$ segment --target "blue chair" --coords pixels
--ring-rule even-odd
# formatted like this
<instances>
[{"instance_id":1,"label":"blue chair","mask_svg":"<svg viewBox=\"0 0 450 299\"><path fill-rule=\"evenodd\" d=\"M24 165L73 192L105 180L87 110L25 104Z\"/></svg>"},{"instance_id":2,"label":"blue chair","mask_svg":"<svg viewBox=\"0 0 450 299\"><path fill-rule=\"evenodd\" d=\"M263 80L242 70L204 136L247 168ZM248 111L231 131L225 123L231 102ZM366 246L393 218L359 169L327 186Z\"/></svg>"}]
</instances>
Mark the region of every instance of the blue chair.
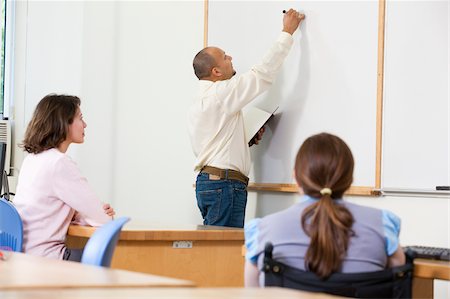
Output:
<instances>
[{"instance_id":1,"label":"blue chair","mask_svg":"<svg viewBox=\"0 0 450 299\"><path fill-rule=\"evenodd\" d=\"M0 198L0 249L4 250L20 252L22 251L23 238L23 226L21 218L19 214L11 202L8 201L3 198Z\"/></svg>"},{"instance_id":2,"label":"blue chair","mask_svg":"<svg viewBox=\"0 0 450 299\"><path fill-rule=\"evenodd\" d=\"M111 221L98 228L89 239L85 246L82 254L81 263L105 267L110 267L111 262L113 254L119 238L120 232L124 224L131 219L127 217L122 217Z\"/></svg>"}]
</instances>

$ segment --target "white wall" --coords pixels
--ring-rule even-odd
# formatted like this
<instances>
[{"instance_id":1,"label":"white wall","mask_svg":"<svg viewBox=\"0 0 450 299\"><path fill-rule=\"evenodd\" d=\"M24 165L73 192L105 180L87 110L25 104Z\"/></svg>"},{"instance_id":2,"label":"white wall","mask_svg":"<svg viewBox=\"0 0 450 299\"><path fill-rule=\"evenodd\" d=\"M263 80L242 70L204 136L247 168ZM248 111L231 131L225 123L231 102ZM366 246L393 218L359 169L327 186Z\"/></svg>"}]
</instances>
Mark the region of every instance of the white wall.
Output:
<instances>
[{"instance_id":1,"label":"white wall","mask_svg":"<svg viewBox=\"0 0 450 299\"><path fill-rule=\"evenodd\" d=\"M148 220L162 222L201 223L201 218L197 211L193 186L195 175L193 171L194 160L186 130L186 112L195 91L196 81L192 68L192 58L203 45L203 1L136 1L21 1L16 3L15 89L11 117L14 123L14 144L21 142L26 127L37 102L45 95L52 92L74 94L81 97L83 113L88 125L85 144L72 146L69 153L76 161L102 200L113 203L119 215L128 215L137 220ZM24 156L23 152L17 147L14 153L14 163L16 177Z\"/></svg>"},{"instance_id":2,"label":"white wall","mask_svg":"<svg viewBox=\"0 0 450 299\"><path fill-rule=\"evenodd\" d=\"M16 144L22 140L24 131L36 104L43 96L51 92L75 94L81 96L83 113L88 124L85 144L73 147L70 152L96 191L102 199L113 204L119 215L131 216L135 220L143 220L167 223L201 223L192 185L195 177L193 170L194 160L186 129L186 112L196 89L196 81L191 64L193 57L203 44L203 1L113 2L18 1L16 5L15 87L11 116L14 123L14 140ZM355 198L350 201L395 211L402 219L401 243L406 245L421 244L450 247L449 198L394 197L374 198ZM272 193L250 193L246 220L282 209L295 202L297 195ZM24 153L16 147L14 154L14 166L19 170ZM439 297L449 293L447 285L440 289Z\"/></svg>"}]
</instances>

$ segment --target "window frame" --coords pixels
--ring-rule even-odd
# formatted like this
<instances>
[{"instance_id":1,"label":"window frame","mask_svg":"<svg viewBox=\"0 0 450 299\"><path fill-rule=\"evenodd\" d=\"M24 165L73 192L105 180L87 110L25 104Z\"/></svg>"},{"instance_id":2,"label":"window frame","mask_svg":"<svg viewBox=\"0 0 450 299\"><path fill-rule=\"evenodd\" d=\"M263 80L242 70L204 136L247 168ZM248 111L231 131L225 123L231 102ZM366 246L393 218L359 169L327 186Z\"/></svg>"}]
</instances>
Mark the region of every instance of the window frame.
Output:
<instances>
[{"instance_id":1,"label":"window frame","mask_svg":"<svg viewBox=\"0 0 450 299\"><path fill-rule=\"evenodd\" d=\"M5 19L0 21L4 22L4 40L2 41L2 45L4 50L3 73L3 97L2 102L0 106L0 110L3 109L0 113L3 117L3 119L9 119L10 115L10 109L13 97L13 93L14 65L13 61L14 57L14 25L15 5L15 1L1 0L5 8Z\"/></svg>"}]
</instances>

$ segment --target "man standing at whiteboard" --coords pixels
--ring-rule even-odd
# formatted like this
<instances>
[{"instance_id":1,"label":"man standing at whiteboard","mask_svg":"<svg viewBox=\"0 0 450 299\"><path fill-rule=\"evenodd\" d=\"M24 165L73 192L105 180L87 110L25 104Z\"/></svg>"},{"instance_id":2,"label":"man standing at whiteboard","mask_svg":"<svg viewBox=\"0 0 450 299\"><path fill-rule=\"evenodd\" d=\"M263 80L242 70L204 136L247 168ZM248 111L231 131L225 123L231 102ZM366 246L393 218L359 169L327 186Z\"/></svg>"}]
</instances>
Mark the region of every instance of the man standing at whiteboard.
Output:
<instances>
[{"instance_id":1,"label":"man standing at whiteboard","mask_svg":"<svg viewBox=\"0 0 450 299\"><path fill-rule=\"evenodd\" d=\"M188 129L193 150L196 157L195 171L199 171L196 182L196 191L197 203L202 215L205 225L212 225L236 227L243 227L244 223L247 194L248 177L251 162L249 146L246 140L243 117L241 109L262 93L268 90L279 71L293 43L292 35L297 29L305 16L295 10L291 9L285 13L283 20L283 29L279 37L272 47L266 54L261 63L253 66L251 70L237 77L232 64L232 58L219 48L213 47L204 48L195 57L193 63L195 74L199 79L199 91L189 112ZM264 130L262 129L253 141L256 145L261 138Z\"/></svg>"}]
</instances>

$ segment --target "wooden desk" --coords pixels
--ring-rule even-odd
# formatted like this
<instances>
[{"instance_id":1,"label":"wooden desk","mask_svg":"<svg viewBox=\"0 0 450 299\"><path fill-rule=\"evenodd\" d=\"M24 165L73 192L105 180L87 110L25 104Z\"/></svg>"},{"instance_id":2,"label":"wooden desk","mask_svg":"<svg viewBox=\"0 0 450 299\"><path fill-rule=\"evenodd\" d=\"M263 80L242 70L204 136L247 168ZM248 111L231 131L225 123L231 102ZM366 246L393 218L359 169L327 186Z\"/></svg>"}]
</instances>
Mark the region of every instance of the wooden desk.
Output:
<instances>
[{"instance_id":1,"label":"wooden desk","mask_svg":"<svg viewBox=\"0 0 450 299\"><path fill-rule=\"evenodd\" d=\"M131 223L125 226L121 233L120 240L113 259L112 267L190 280L203 287L236 286L243 286L244 260L244 239L243 230L209 226L182 226L140 225ZM416 259L413 286L413 298L433 298L433 279L450 280L450 262ZM96 228L79 226L71 226L69 229L68 244L80 248ZM193 241L193 247L189 249L172 248L173 241L188 240Z\"/></svg>"},{"instance_id":2,"label":"wooden desk","mask_svg":"<svg viewBox=\"0 0 450 299\"><path fill-rule=\"evenodd\" d=\"M413 298L428 298L432 299L434 295L433 279L437 279L446 280L450 280L450 262L440 261L421 259L415 259L414 263L415 267L414 271L413 288Z\"/></svg>"},{"instance_id":3,"label":"wooden desk","mask_svg":"<svg viewBox=\"0 0 450 299\"><path fill-rule=\"evenodd\" d=\"M243 286L244 260L241 251L244 240L243 229L210 226L182 225L174 225L140 224L132 221L124 226L112 261L112 268L129 270L189 280L201 287ZM82 248L87 240L96 229L92 227L78 226L71 225L69 229L67 241L68 246L75 248ZM192 245L191 249L176 247L177 245L182 247ZM178 241L188 241L183 243Z\"/></svg>"},{"instance_id":4,"label":"wooden desk","mask_svg":"<svg viewBox=\"0 0 450 299\"><path fill-rule=\"evenodd\" d=\"M11 252L6 252L7 256L6 260L0 260L0 290L15 289L56 288L74 288L81 287L85 288L98 287L185 287L193 286L193 283L187 281L134 272L106 268L65 261L32 256L21 253Z\"/></svg>"},{"instance_id":5,"label":"wooden desk","mask_svg":"<svg viewBox=\"0 0 450 299\"><path fill-rule=\"evenodd\" d=\"M324 294L305 292L279 288L178 288L140 288L138 289L74 289L52 290L14 291L0 291L0 298L9 299L26 299L30 298L37 299L52 299L69 298L73 299L100 298L121 298L163 298L172 299L176 298L189 299L209 299L213 298L218 299L269 299L278 298L307 299L324 299L343 298Z\"/></svg>"}]
</instances>

